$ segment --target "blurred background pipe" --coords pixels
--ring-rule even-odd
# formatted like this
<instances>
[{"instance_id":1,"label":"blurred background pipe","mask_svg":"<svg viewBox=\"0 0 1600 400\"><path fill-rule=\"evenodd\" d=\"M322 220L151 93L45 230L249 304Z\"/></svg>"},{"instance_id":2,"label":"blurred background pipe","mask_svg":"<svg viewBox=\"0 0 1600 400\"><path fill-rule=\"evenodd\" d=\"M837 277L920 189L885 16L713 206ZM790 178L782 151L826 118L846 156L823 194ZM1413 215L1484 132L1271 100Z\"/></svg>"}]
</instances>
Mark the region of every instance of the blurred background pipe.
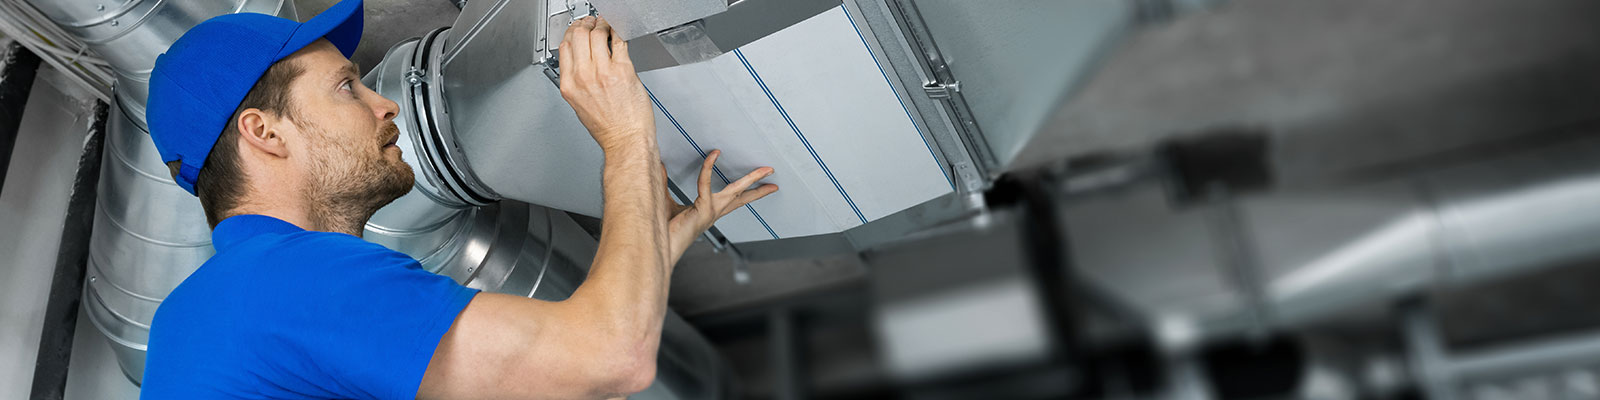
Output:
<instances>
[{"instance_id":1,"label":"blurred background pipe","mask_svg":"<svg viewBox=\"0 0 1600 400\"><path fill-rule=\"evenodd\" d=\"M16 42L6 44L0 67L0 192L4 191L4 182L21 123L22 117L41 59L31 51Z\"/></svg>"}]
</instances>

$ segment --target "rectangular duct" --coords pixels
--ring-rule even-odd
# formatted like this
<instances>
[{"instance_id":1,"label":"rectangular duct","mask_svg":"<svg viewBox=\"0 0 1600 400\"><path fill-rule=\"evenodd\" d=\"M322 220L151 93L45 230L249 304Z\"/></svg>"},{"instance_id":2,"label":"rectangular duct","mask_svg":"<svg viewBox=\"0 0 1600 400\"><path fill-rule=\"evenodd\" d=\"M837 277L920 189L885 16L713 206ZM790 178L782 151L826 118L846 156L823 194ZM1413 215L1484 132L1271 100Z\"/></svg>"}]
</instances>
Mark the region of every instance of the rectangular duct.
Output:
<instances>
[{"instance_id":1,"label":"rectangular duct","mask_svg":"<svg viewBox=\"0 0 1600 400\"><path fill-rule=\"evenodd\" d=\"M642 80L656 109L657 134L669 175L681 192L694 197L699 163L712 149L724 150L712 183L716 189L760 166L773 166L777 172L765 182L779 185L780 191L721 220L716 227L730 242L747 242L839 233L943 197L980 191L997 173L984 133L973 118L960 98L960 91L974 91L977 112L1012 107L1017 99L1046 104L1079 76L1099 46L1126 22L1126 9L1107 2L995 5L992 10L962 10L1009 18L1041 11L1056 17L1069 10L1076 30L1043 25L1016 27L975 26L964 20L930 26L900 1L746 0L726 5L727 9L648 36L629 31ZM418 117L439 129L435 158L444 180L472 203L509 198L593 216L601 215L601 154L552 83L558 36L584 2L499 0L469 3L441 46L427 45L417 65L424 92ZM932 42L967 44L948 35L969 31L992 42L996 52L971 53ZM995 120L1003 149L1013 149L1028 137L1025 131ZM945 61L959 62L966 72L995 88L977 88L955 82ZM609 19L613 8L642 9L644 1L589 1ZM929 212L896 225L916 225L940 219ZM1027 74L990 81L990 68ZM1055 31L1079 34L1069 38L1037 37ZM1017 54L1019 44L1031 44L1032 58ZM695 57L681 57L685 46L703 50ZM939 50L964 57L952 59L927 53ZM1069 65L1057 75L1051 65ZM678 33L694 37L680 44ZM1021 62L1029 68L1006 67Z\"/></svg>"},{"instance_id":2,"label":"rectangular duct","mask_svg":"<svg viewBox=\"0 0 1600 400\"><path fill-rule=\"evenodd\" d=\"M698 165L709 150L724 149L714 181L716 189L759 166L773 166L778 172L767 181L781 186L781 191L724 219L718 227L730 241L740 242L834 233L875 220L956 190L935 142L901 97L908 95L880 62L867 37L842 4L704 62L644 72L640 75L656 106L657 132L670 175L682 192L694 196ZM546 74L541 51L555 47L547 32L566 23L547 16L566 11L557 4L484 2L463 12L442 55L443 111L454 136L459 157L482 184L500 196L596 216L601 214L600 166L603 158ZM531 43L522 38L545 37Z\"/></svg>"}]
</instances>

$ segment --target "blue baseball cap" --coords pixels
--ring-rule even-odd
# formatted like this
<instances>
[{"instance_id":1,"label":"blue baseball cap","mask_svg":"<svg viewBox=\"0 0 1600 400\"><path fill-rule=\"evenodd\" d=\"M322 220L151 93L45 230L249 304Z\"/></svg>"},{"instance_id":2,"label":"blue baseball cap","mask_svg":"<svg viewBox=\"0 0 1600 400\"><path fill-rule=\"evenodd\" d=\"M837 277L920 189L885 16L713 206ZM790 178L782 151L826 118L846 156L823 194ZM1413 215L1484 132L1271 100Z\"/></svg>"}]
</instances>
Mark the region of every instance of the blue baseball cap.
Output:
<instances>
[{"instance_id":1,"label":"blue baseball cap","mask_svg":"<svg viewBox=\"0 0 1600 400\"><path fill-rule=\"evenodd\" d=\"M348 58L355 51L363 29L363 0L343 0L304 23L264 14L244 13L223 15L209 19L190 29L156 60L151 76L146 115L151 136L164 162L180 161L181 165L175 180L180 187L194 195L196 179L217 139L244 98L263 74L275 63L319 39L326 38Z\"/></svg>"}]
</instances>

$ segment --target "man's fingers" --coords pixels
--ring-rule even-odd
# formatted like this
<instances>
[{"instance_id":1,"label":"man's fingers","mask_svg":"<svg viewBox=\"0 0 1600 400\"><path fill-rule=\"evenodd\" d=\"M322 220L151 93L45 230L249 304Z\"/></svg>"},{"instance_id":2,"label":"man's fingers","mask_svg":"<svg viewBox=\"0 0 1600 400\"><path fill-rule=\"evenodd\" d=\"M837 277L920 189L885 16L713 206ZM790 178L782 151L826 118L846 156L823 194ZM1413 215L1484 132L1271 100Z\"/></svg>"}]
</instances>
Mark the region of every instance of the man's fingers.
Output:
<instances>
[{"instance_id":1,"label":"man's fingers","mask_svg":"<svg viewBox=\"0 0 1600 400\"><path fill-rule=\"evenodd\" d=\"M564 66L569 61L582 63L586 66L590 65L591 55L590 33L595 25L594 17L586 17L573 22L569 27L562 42L570 44L564 53L569 52L573 55L562 62ZM562 72L567 73L583 73L577 65L573 65L573 68Z\"/></svg>"},{"instance_id":2,"label":"man's fingers","mask_svg":"<svg viewBox=\"0 0 1600 400\"><path fill-rule=\"evenodd\" d=\"M778 186L773 184L764 184L756 188L745 191L739 194L729 206L724 210L731 211L759 199L778 191Z\"/></svg>"},{"instance_id":3,"label":"man's fingers","mask_svg":"<svg viewBox=\"0 0 1600 400\"><path fill-rule=\"evenodd\" d=\"M731 183L723 189L723 192L730 193L738 193L744 191L756 182L771 175L775 171L770 167L760 167L737 180Z\"/></svg>"},{"instance_id":4,"label":"man's fingers","mask_svg":"<svg viewBox=\"0 0 1600 400\"><path fill-rule=\"evenodd\" d=\"M572 86L572 70L574 67L572 64L571 45L569 40L563 40L558 47L558 55L559 87L571 90ZM569 26L569 36L571 34Z\"/></svg>"},{"instance_id":5,"label":"man's fingers","mask_svg":"<svg viewBox=\"0 0 1600 400\"><path fill-rule=\"evenodd\" d=\"M591 47L591 56L598 66L608 64L612 56L610 46L609 48L612 31L610 24L602 17L593 18L594 28L589 31L589 43Z\"/></svg>"},{"instance_id":6,"label":"man's fingers","mask_svg":"<svg viewBox=\"0 0 1600 400\"><path fill-rule=\"evenodd\" d=\"M698 192L697 203L701 199L711 200L712 193L710 188L711 176L714 172L714 167L716 159L720 156L720 150L713 150L707 156L703 163L699 176L697 184Z\"/></svg>"},{"instance_id":7,"label":"man's fingers","mask_svg":"<svg viewBox=\"0 0 1600 400\"><path fill-rule=\"evenodd\" d=\"M632 66L631 57L628 51L628 42L622 39L621 35L613 30L610 44L612 60L614 63L626 65L630 66L630 71Z\"/></svg>"}]
</instances>

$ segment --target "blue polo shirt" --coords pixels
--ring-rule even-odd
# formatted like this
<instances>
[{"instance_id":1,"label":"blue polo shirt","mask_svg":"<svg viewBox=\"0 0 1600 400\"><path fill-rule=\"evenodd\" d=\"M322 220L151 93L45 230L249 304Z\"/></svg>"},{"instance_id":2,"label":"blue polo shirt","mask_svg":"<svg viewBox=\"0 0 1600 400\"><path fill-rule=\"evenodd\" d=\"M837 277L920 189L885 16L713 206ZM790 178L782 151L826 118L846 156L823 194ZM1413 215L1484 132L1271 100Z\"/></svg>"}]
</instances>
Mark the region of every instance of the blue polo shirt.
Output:
<instances>
[{"instance_id":1,"label":"blue polo shirt","mask_svg":"<svg viewBox=\"0 0 1600 400\"><path fill-rule=\"evenodd\" d=\"M141 396L146 399L277 398L354 398L413 399L439 340L477 291L423 270L418 262L406 255L348 234L306 231L282 220L260 215L240 215L223 220L213 231L213 245L218 252L163 300L152 322Z\"/></svg>"}]
</instances>

